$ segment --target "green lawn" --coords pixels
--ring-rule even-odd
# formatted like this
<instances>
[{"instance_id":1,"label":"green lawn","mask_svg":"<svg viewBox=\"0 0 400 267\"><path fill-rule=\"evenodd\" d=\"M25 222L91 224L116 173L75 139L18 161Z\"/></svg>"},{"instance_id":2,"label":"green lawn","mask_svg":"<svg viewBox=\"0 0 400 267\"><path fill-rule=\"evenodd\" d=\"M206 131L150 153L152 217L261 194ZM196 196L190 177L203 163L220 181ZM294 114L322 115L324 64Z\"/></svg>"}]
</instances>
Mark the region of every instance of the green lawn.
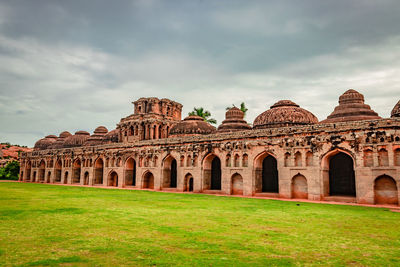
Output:
<instances>
[{"instance_id":1,"label":"green lawn","mask_svg":"<svg viewBox=\"0 0 400 267\"><path fill-rule=\"evenodd\" d=\"M246 266L250 264L255 266L288 265L340 265L400 266L400 214L385 209L323 204L302 203L268 200L213 196L194 194L183 194L61 186L23 183L0 183L0 266L98 266L145 265L168 266L172 265L197 266Z\"/></svg>"}]
</instances>

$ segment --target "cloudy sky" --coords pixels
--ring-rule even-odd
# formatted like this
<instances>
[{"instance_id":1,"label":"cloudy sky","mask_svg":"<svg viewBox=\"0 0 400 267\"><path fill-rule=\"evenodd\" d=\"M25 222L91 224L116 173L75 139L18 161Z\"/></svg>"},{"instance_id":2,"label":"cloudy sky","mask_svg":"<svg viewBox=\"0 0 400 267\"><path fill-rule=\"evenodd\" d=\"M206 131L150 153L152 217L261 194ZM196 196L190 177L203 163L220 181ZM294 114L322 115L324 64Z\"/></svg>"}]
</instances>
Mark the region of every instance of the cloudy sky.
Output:
<instances>
[{"instance_id":1,"label":"cloudy sky","mask_svg":"<svg viewBox=\"0 0 400 267\"><path fill-rule=\"evenodd\" d=\"M245 101L249 109L246 119L250 122L259 114L280 99L290 99L312 112L321 120L331 113L341 93L352 87L364 94L367 103L383 117L388 117L392 108L400 98L400 1L396 0L281 0L277 1L189 0L120 0L116 1L102 0L46 0L0 0L0 141L32 146L37 139L66 130L72 133L78 130L93 131L99 124L113 130L121 118L131 114L133 109L132 101L145 96L165 97L183 103L184 116L195 106L204 106L220 122L224 119L225 107Z\"/></svg>"}]
</instances>

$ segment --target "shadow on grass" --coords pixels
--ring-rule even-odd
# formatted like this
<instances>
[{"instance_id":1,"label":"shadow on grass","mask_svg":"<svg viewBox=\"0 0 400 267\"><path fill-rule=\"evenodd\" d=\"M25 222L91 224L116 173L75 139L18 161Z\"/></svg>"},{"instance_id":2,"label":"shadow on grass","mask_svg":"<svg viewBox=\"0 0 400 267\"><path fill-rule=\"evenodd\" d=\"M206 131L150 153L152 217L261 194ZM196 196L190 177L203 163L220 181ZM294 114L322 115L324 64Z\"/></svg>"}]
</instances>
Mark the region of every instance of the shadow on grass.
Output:
<instances>
[{"instance_id":1,"label":"shadow on grass","mask_svg":"<svg viewBox=\"0 0 400 267\"><path fill-rule=\"evenodd\" d=\"M59 266L60 264L67 263L83 263L88 261L78 256L72 256L70 257L63 257L56 259L47 259L31 262L21 265L22 266Z\"/></svg>"}]
</instances>

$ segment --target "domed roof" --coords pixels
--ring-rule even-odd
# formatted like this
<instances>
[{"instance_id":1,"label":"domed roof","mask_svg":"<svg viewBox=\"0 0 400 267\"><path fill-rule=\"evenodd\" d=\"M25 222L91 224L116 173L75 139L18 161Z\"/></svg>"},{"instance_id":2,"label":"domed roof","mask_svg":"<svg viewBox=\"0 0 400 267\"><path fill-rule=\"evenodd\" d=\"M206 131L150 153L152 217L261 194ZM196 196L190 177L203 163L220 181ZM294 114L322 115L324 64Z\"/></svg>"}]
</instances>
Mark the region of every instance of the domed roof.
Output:
<instances>
[{"instance_id":1,"label":"domed roof","mask_svg":"<svg viewBox=\"0 0 400 267\"><path fill-rule=\"evenodd\" d=\"M399 100L393 109L391 113L391 116L392 118L396 117L400 117L400 100Z\"/></svg>"},{"instance_id":2,"label":"domed roof","mask_svg":"<svg viewBox=\"0 0 400 267\"><path fill-rule=\"evenodd\" d=\"M70 136L72 136L72 134L71 133L67 131L62 131L64 132L60 133L59 138L66 138Z\"/></svg>"},{"instance_id":3,"label":"domed roof","mask_svg":"<svg viewBox=\"0 0 400 267\"><path fill-rule=\"evenodd\" d=\"M119 137L119 131L118 129L114 129L103 136L102 142L103 144L112 143L118 143Z\"/></svg>"},{"instance_id":4,"label":"domed roof","mask_svg":"<svg viewBox=\"0 0 400 267\"><path fill-rule=\"evenodd\" d=\"M48 148L51 149L56 149L63 148L63 146L65 139L73 135L67 131L63 131L63 132L59 134L59 136L55 142L51 144Z\"/></svg>"},{"instance_id":5,"label":"domed roof","mask_svg":"<svg viewBox=\"0 0 400 267\"><path fill-rule=\"evenodd\" d=\"M67 148L68 147L75 147L82 146L85 141L90 137L90 133L89 133L85 131L76 131L74 135L67 137L64 142L63 147Z\"/></svg>"},{"instance_id":6,"label":"domed roof","mask_svg":"<svg viewBox=\"0 0 400 267\"><path fill-rule=\"evenodd\" d=\"M334 111L324 120L319 123L326 123L341 122L352 121L367 120L380 119L379 115L374 111L372 110L370 106L364 103L364 96L360 93L353 89L349 89L343 94L339 98L339 105L335 107Z\"/></svg>"},{"instance_id":7,"label":"domed roof","mask_svg":"<svg viewBox=\"0 0 400 267\"><path fill-rule=\"evenodd\" d=\"M202 117L194 115L190 115L170 128L169 137L185 136L188 135L203 135L210 134L216 132L216 128L208 123L204 121Z\"/></svg>"},{"instance_id":8,"label":"domed roof","mask_svg":"<svg viewBox=\"0 0 400 267\"><path fill-rule=\"evenodd\" d=\"M318 123L318 118L310 112L300 107L295 103L289 100L282 100L272 105L270 109L257 116L253 124L253 128L256 129L276 127L282 127L294 125L302 125Z\"/></svg>"},{"instance_id":9,"label":"domed roof","mask_svg":"<svg viewBox=\"0 0 400 267\"><path fill-rule=\"evenodd\" d=\"M47 149L57 140L57 136L53 135L49 135L37 141L34 146L34 150L43 150Z\"/></svg>"},{"instance_id":10,"label":"domed roof","mask_svg":"<svg viewBox=\"0 0 400 267\"><path fill-rule=\"evenodd\" d=\"M102 144L104 136L108 133L108 132L107 128L103 126L98 126L94 131L93 135L92 135L85 141L84 145L87 146L91 146L98 145Z\"/></svg>"},{"instance_id":11,"label":"domed roof","mask_svg":"<svg viewBox=\"0 0 400 267\"><path fill-rule=\"evenodd\" d=\"M218 128L218 132L230 132L234 131L251 129L251 128L244 119L244 112L240 110L240 109L236 107L232 107L226 112L225 117L226 118Z\"/></svg>"}]
</instances>

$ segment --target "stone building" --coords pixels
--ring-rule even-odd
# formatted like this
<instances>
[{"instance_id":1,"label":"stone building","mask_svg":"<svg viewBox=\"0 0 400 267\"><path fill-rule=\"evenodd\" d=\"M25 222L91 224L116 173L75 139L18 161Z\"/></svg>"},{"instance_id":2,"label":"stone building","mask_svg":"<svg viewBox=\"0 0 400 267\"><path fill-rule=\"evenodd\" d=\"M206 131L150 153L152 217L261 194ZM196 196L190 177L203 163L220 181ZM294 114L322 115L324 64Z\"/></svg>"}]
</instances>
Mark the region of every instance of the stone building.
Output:
<instances>
[{"instance_id":1,"label":"stone building","mask_svg":"<svg viewBox=\"0 0 400 267\"><path fill-rule=\"evenodd\" d=\"M281 100L255 119L252 128L248 125L240 109L232 108L226 112L226 118L217 129L197 116L189 116L181 120L182 105L169 99L141 98L134 102L134 113L120 120L115 129L109 132L104 126L97 127L92 135L80 130L73 135L64 131L59 136L49 135L37 142L33 152L22 154L20 180L27 182L78 184L88 186L100 185L104 186L171 191L182 191L234 195L257 196L365 203L399 204L400 164L400 100L394 108L390 118L382 118L365 103L363 95L354 90L349 90L339 97L339 104L327 118L321 122L310 112L289 100Z\"/></svg>"}]
</instances>

